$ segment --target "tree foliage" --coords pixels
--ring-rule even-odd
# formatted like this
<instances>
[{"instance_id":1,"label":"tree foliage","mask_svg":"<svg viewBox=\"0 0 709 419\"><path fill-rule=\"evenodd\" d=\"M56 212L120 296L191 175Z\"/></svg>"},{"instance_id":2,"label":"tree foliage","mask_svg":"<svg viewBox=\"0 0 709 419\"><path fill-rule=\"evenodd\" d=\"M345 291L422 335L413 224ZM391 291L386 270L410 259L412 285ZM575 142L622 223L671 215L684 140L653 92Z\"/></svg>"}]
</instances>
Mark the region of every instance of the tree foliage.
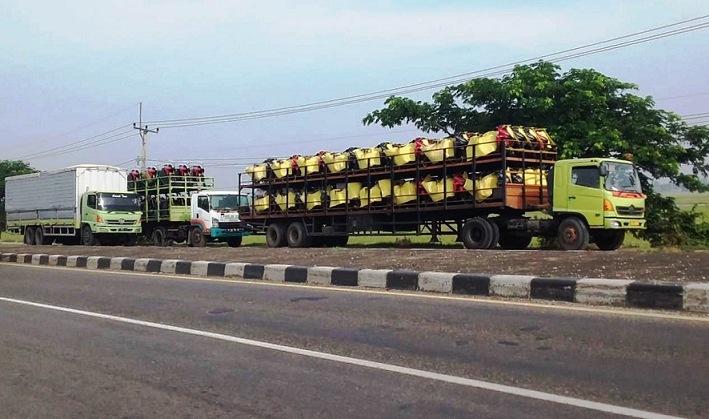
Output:
<instances>
[{"instance_id":1,"label":"tree foliage","mask_svg":"<svg viewBox=\"0 0 709 419\"><path fill-rule=\"evenodd\" d=\"M18 160L0 160L0 231L5 230L5 212L4 208L5 188L5 178L11 176L26 174L36 172L37 170L33 168L25 162Z\"/></svg>"},{"instance_id":2,"label":"tree foliage","mask_svg":"<svg viewBox=\"0 0 709 419\"><path fill-rule=\"evenodd\" d=\"M445 88L433 94L432 101L428 102L393 96L386 100L384 108L369 113L363 120L364 124L379 124L388 128L409 123L426 132L442 132L452 136L467 132L484 132L502 124L546 127L556 140L560 158L585 157L620 157L630 152L643 177L644 189L647 193L648 229L641 234L655 245L684 244L701 234L696 232L696 212L682 213L670 198L665 198L652 191L652 179L668 178L675 184L694 192L709 192L709 186L698 178L709 174L709 127L688 125L675 113L656 108L653 98L636 95L637 86L605 75L593 69L572 69L564 73L553 63L541 61L534 64L515 67L512 73L499 79L480 78Z\"/></svg>"}]
</instances>

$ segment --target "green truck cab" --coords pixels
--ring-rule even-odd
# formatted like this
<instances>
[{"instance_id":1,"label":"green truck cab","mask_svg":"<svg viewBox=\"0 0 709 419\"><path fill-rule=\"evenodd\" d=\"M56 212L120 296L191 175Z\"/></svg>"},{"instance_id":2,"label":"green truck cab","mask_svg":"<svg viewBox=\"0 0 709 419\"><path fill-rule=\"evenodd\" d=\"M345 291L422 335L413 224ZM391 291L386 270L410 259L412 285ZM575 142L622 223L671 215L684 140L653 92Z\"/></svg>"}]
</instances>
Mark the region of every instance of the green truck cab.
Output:
<instances>
[{"instance_id":1,"label":"green truck cab","mask_svg":"<svg viewBox=\"0 0 709 419\"><path fill-rule=\"evenodd\" d=\"M142 231L141 223L142 213L138 197L135 193L121 192L85 192L81 200L81 242L86 245L105 243L134 245Z\"/></svg>"},{"instance_id":2,"label":"green truck cab","mask_svg":"<svg viewBox=\"0 0 709 419\"><path fill-rule=\"evenodd\" d=\"M602 250L614 250L622 244L627 230L645 229L645 195L643 194L638 173L631 161L607 158L564 159L557 161L550 173L551 213L558 222L558 236L560 248L567 250L583 250L591 240Z\"/></svg>"}]
</instances>

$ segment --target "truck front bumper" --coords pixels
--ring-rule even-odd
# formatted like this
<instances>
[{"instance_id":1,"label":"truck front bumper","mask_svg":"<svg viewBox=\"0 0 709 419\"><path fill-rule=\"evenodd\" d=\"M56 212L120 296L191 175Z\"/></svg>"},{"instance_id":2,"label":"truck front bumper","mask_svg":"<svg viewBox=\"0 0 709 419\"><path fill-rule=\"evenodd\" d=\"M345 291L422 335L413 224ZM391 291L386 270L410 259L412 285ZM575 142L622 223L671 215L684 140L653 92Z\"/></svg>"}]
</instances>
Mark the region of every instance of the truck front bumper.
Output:
<instances>
[{"instance_id":1,"label":"truck front bumper","mask_svg":"<svg viewBox=\"0 0 709 419\"><path fill-rule=\"evenodd\" d=\"M108 233L129 234L142 234L142 227L140 226L98 226L96 233Z\"/></svg>"},{"instance_id":2,"label":"truck front bumper","mask_svg":"<svg viewBox=\"0 0 709 419\"><path fill-rule=\"evenodd\" d=\"M227 228L215 227L210 230L210 236L213 238L224 238L245 236L249 236L251 233L243 228Z\"/></svg>"},{"instance_id":3,"label":"truck front bumper","mask_svg":"<svg viewBox=\"0 0 709 419\"><path fill-rule=\"evenodd\" d=\"M613 218L605 218L604 225L604 229L646 229L646 220L644 219Z\"/></svg>"}]
</instances>

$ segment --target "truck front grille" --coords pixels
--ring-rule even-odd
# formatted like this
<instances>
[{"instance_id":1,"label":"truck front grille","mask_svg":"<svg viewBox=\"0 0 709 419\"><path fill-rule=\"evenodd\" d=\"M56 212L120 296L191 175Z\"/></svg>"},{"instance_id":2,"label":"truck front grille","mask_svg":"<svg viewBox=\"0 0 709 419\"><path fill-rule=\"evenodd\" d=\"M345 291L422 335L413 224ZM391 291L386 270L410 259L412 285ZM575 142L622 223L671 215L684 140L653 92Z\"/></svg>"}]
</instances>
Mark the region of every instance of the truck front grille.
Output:
<instances>
[{"instance_id":1,"label":"truck front grille","mask_svg":"<svg viewBox=\"0 0 709 419\"><path fill-rule=\"evenodd\" d=\"M618 206L616 207L617 213L620 215L631 216L642 216L644 213L644 209L643 207L625 206Z\"/></svg>"}]
</instances>

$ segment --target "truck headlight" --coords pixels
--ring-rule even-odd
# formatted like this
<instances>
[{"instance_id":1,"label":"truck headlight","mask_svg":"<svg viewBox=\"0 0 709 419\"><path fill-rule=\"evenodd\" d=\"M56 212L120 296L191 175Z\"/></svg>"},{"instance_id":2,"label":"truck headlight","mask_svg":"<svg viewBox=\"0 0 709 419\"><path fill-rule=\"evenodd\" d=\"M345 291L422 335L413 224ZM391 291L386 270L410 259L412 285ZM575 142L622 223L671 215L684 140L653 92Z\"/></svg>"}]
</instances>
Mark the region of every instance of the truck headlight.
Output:
<instances>
[{"instance_id":1,"label":"truck headlight","mask_svg":"<svg viewBox=\"0 0 709 419\"><path fill-rule=\"evenodd\" d=\"M212 218L212 227L215 228L219 227L219 220L216 218Z\"/></svg>"}]
</instances>

